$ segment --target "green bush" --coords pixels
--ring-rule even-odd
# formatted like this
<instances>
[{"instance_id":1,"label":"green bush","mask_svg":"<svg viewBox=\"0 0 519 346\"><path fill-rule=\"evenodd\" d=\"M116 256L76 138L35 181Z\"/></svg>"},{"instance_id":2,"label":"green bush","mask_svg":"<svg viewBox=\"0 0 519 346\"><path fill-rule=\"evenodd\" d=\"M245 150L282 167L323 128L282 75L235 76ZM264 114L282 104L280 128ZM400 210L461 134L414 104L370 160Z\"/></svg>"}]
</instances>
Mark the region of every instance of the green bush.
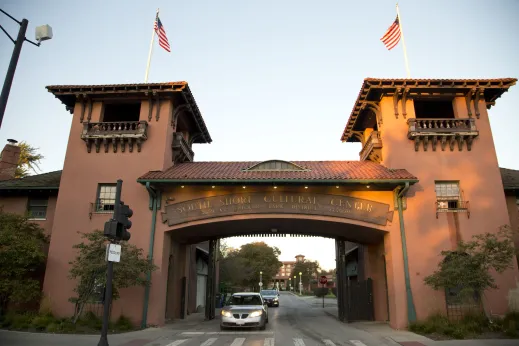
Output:
<instances>
[{"instance_id":1,"label":"green bush","mask_svg":"<svg viewBox=\"0 0 519 346\"><path fill-rule=\"evenodd\" d=\"M509 313L503 320L496 318L491 321L483 314L474 313L468 314L458 321L450 321L446 316L439 314L432 315L424 321L410 324L409 329L414 332L421 334L438 334L450 337L456 339L470 338L486 332L500 332L505 334L509 337L515 338L519 337L519 313Z\"/></svg>"},{"instance_id":2,"label":"green bush","mask_svg":"<svg viewBox=\"0 0 519 346\"><path fill-rule=\"evenodd\" d=\"M97 330L101 330L102 326L102 320L92 312L88 311L82 316L78 319L77 324L77 325L81 326L85 326L92 329Z\"/></svg>"},{"instance_id":3,"label":"green bush","mask_svg":"<svg viewBox=\"0 0 519 346\"><path fill-rule=\"evenodd\" d=\"M15 314L12 320L10 327L10 329L17 330L22 330L29 329L31 325L32 321L35 316L34 314L30 313L25 313L23 314Z\"/></svg>"},{"instance_id":4,"label":"green bush","mask_svg":"<svg viewBox=\"0 0 519 346\"><path fill-rule=\"evenodd\" d=\"M123 315L122 314L116 322L114 328L118 331L127 331L135 329L135 328L133 324L130 320L130 319Z\"/></svg>"},{"instance_id":5,"label":"green bush","mask_svg":"<svg viewBox=\"0 0 519 346\"><path fill-rule=\"evenodd\" d=\"M314 295L317 297L322 297L327 295L329 291L329 288L327 287L319 287L314 289Z\"/></svg>"},{"instance_id":6,"label":"green bush","mask_svg":"<svg viewBox=\"0 0 519 346\"><path fill-rule=\"evenodd\" d=\"M35 316L32 320L31 324L32 328L37 329L35 330L41 331L46 330L48 326L49 325L56 322L56 320L52 314L47 314L43 315Z\"/></svg>"}]
</instances>

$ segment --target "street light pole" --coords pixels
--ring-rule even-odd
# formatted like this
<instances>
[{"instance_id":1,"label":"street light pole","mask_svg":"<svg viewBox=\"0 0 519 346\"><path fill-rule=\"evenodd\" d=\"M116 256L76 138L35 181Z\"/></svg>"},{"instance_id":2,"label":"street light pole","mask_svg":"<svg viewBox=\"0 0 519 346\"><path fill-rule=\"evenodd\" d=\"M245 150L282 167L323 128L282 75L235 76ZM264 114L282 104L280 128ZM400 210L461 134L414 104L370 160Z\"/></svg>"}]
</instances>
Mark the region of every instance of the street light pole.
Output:
<instances>
[{"instance_id":1,"label":"street light pole","mask_svg":"<svg viewBox=\"0 0 519 346\"><path fill-rule=\"evenodd\" d=\"M8 36L15 45L5 79L0 97L0 128L2 123L8 99L12 83L24 40L27 41L38 47L40 46L40 42L36 44L25 37L29 21L24 19L20 22L6 12L0 9L1 12L20 25L19 33L15 41L4 28L0 24L0 29ZM43 32L42 36L36 38L40 41L52 38L52 33L49 27L38 27L37 30L50 30L50 32L46 31Z\"/></svg>"},{"instance_id":2,"label":"street light pole","mask_svg":"<svg viewBox=\"0 0 519 346\"><path fill-rule=\"evenodd\" d=\"M299 279L300 277L299 283L299 287L300 295L302 295L302 272L299 272Z\"/></svg>"},{"instance_id":3,"label":"street light pole","mask_svg":"<svg viewBox=\"0 0 519 346\"><path fill-rule=\"evenodd\" d=\"M260 271L260 292L261 290L263 285L262 278L262 271Z\"/></svg>"},{"instance_id":4,"label":"street light pole","mask_svg":"<svg viewBox=\"0 0 519 346\"><path fill-rule=\"evenodd\" d=\"M297 284L296 275L294 275L294 282L293 291L295 294L295 289L296 289L295 285Z\"/></svg>"}]
</instances>

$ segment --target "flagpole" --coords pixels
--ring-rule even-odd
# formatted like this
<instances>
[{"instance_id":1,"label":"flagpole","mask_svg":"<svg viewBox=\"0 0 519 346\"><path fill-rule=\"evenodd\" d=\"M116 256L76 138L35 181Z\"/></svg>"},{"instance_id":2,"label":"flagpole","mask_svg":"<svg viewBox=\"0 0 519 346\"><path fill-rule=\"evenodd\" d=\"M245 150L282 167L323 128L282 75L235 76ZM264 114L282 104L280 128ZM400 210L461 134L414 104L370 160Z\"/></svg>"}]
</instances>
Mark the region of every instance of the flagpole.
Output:
<instances>
[{"instance_id":1,"label":"flagpole","mask_svg":"<svg viewBox=\"0 0 519 346\"><path fill-rule=\"evenodd\" d=\"M145 81L143 82L147 83L148 82L148 78L151 60L152 53L153 49L155 34L155 22L154 23L152 33L151 43L150 44L149 53L145 75ZM159 9L157 9L156 15L156 19L154 20L156 21L157 18L159 13Z\"/></svg>"},{"instance_id":2,"label":"flagpole","mask_svg":"<svg viewBox=\"0 0 519 346\"><path fill-rule=\"evenodd\" d=\"M396 5L397 15L399 22L400 29L401 35L402 43L404 54L405 61L407 74L407 78L411 78L410 73L409 63L408 60L406 47L404 37L402 23L399 11L398 2Z\"/></svg>"}]
</instances>

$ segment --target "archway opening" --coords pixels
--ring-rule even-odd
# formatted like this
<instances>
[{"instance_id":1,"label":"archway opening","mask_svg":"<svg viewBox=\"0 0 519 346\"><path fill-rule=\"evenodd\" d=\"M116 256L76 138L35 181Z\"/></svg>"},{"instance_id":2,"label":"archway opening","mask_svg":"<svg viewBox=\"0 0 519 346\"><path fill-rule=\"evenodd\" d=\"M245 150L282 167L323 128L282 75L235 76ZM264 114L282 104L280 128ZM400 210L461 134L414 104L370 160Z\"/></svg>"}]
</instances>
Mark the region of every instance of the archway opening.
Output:
<instances>
[{"instance_id":1,"label":"archway opening","mask_svg":"<svg viewBox=\"0 0 519 346\"><path fill-rule=\"evenodd\" d=\"M386 231L375 225L371 226L365 222L322 216L285 214L279 215L244 215L196 221L176 226L168 232L171 249L168 273L166 319L184 318L190 313L204 311L208 320L216 317L215 311L222 303L221 294L230 293L228 289L220 285L219 274L220 249L221 239L236 239L236 237L252 237L270 239L269 243L273 245L279 244L281 239L289 239L294 242L315 239L314 236L329 239L328 247L321 249L333 258L334 264L329 274L330 284L330 294L336 296L337 317L344 321L369 320L388 321L388 296L384 262L382 256ZM283 278L270 277L262 279L264 284L296 294L310 293L319 286L320 272L306 273L311 279L305 278L304 287L299 287L300 277L293 278L292 271L290 281L286 270ZM246 289L260 290L259 284ZM197 268L191 271L187 268Z\"/></svg>"}]
</instances>

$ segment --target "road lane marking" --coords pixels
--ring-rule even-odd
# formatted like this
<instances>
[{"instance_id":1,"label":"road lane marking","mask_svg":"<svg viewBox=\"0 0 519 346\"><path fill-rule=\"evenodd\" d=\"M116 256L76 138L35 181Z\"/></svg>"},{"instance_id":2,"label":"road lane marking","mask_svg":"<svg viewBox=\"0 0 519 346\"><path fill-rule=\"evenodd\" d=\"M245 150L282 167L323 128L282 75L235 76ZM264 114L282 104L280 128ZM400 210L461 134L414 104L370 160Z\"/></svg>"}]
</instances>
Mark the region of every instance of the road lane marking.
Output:
<instances>
[{"instance_id":1,"label":"road lane marking","mask_svg":"<svg viewBox=\"0 0 519 346\"><path fill-rule=\"evenodd\" d=\"M349 340L353 345L358 346L367 346L364 343L358 340Z\"/></svg>"},{"instance_id":2,"label":"road lane marking","mask_svg":"<svg viewBox=\"0 0 519 346\"><path fill-rule=\"evenodd\" d=\"M303 340L304 339L297 338L293 338L294 344L294 346L305 346L305 344Z\"/></svg>"},{"instance_id":3,"label":"road lane marking","mask_svg":"<svg viewBox=\"0 0 519 346\"><path fill-rule=\"evenodd\" d=\"M274 346L274 338L266 338L265 337L263 346Z\"/></svg>"},{"instance_id":4,"label":"road lane marking","mask_svg":"<svg viewBox=\"0 0 519 346\"><path fill-rule=\"evenodd\" d=\"M182 340L177 340L165 346L178 346L185 342L186 341L188 340L186 339Z\"/></svg>"},{"instance_id":5,"label":"road lane marking","mask_svg":"<svg viewBox=\"0 0 519 346\"><path fill-rule=\"evenodd\" d=\"M233 342L230 346L242 346L245 341L245 338L235 338Z\"/></svg>"},{"instance_id":6,"label":"road lane marking","mask_svg":"<svg viewBox=\"0 0 519 346\"><path fill-rule=\"evenodd\" d=\"M217 339L218 338L209 338L209 339L205 341L205 342L200 345L201 346L210 346L214 344Z\"/></svg>"},{"instance_id":7,"label":"road lane marking","mask_svg":"<svg viewBox=\"0 0 519 346\"><path fill-rule=\"evenodd\" d=\"M275 333L272 331L224 331L222 332L183 332L179 334L183 335L187 335L185 336L192 335L271 335Z\"/></svg>"},{"instance_id":8,"label":"road lane marking","mask_svg":"<svg viewBox=\"0 0 519 346\"><path fill-rule=\"evenodd\" d=\"M331 340L327 339L324 339L323 342L325 345L326 346L336 346L335 343L334 344Z\"/></svg>"}]
</instances>

